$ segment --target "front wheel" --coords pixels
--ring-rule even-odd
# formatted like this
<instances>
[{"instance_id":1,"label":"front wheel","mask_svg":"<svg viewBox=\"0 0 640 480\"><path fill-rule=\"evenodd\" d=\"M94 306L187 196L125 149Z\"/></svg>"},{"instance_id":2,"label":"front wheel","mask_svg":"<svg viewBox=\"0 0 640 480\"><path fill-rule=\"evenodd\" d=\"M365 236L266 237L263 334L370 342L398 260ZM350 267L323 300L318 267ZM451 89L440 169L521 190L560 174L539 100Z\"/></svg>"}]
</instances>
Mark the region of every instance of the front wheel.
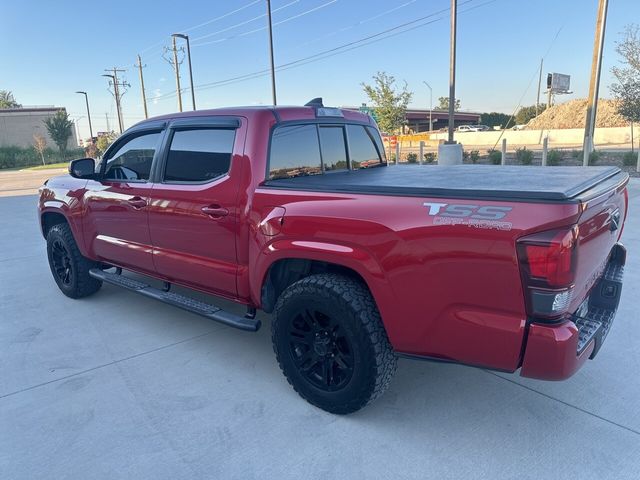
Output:
<instances>
[{"instance_id":1,"label":"front wheel","mask_svg":"<svg viewBox=\"0 0 640 480\"><path fill-rule=\"evenodd\" d=\"M47 232L47 251L50 268L53 276L62 293L71 298L80 298L88 296L96 292L100 289L102 282L89 276L89 270L98 266L97 262L87 259L80 253L70 228L65 222L54 226Z\"/></svg>"},{"instance_id":2,"label":"front wheel","mask_svg":"<svg viewBox=\"0 0 640 480\"><path fill-rule=\"evenodd\" d=\"M375 303L368 289L360 282L342 275L330 274L319 274L307 277L289 286L279 298L275 306L272 333L273 346L280 366L287 380L300 395L312 404L331 413L345 414L357 411L382 394L388 387L397 365L397 359L390 344Z\"/></svg>"}]
</instances>

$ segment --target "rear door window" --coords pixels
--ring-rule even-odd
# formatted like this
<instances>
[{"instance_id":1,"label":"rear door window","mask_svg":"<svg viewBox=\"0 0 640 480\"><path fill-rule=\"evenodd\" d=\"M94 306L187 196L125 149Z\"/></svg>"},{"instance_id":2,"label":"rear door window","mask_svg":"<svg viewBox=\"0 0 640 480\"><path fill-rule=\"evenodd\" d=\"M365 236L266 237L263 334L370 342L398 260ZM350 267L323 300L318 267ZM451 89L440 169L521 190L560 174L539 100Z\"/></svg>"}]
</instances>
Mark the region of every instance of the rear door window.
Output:
<instances>
[{"instance_id":1,"label":"rear door window","mask_svg":"<svg viewBox=\"0 0 640 480\"><path fill-rule=\"evenodd\" d=\"M320 152L318 138L317 126L313 124L276 127L272 136L270 154L270 166L269 179L277 179L313 175L322 173Z\"/></svg>"},{"instance_id":2,"label":"rear door window","mask_svg":"<svg viewBox=\"0 0 640 480\"><path fill-rule=\"evenodd\" d=\"M348 163L344 132L343 126L320 126L320 142L323 165L325 171L343 170L348 168Z\"/></svg>"},{"instance_id":3,"label":"rear door window","mask_svg":"<svg viewBox=\"0 0 640 480\"><path fill-rule=\"evenodd\" d=\"M163 180L165 183L180 182L202 183L224 175L229 171L233 149L235 130L231 129L221 129L208 128L202 129L179 130L174 132L167 158Z\"/></svg>"},{"instance_id":4,"label":"rear door window","mask_svg":"<svg viewBox=\"0 0 640 480\"><path fill-rule=\"evenodd\" d=\"M363 125L347 125L347 130L349 145L349 150L351 162L351 168L354 170L361 168L368 168L382 165L382 159L375 144L375 141Z\"/></svg>"}]
</instances>

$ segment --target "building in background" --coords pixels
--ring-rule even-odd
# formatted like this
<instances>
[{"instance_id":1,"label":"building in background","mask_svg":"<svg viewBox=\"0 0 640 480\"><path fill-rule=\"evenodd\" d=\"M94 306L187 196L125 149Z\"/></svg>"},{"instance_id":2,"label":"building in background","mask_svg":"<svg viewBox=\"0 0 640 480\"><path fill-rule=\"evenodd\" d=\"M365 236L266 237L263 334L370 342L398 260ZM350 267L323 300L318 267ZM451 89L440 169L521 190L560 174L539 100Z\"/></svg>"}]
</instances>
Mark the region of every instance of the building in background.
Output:
<instances>
[{"instance_id":1,"label":"building in background","mask_svg":"<svg viewBox=\"0 0 640 480\"><path fill-rule=\"evenodd\" d=\"M0 146L8 146L31 147L34 143L34 135L37 134L41 135L47 140L47 147L56 148L55 144L48 134L46 126L44 122L47 118L54 116L57 111L61 110L66 111L65 107L58 107L48 106L46 107L28 107L8 109L0 109ZM68 142L68 148L75 148L78 144L75 124Z\"/></svg>"},{"instance_id":2,"label":"building in background","mask_svg":"<svg viewBox=\"0 0 640 480\"><path fill-rule=\"evenodd\" d=\"M405 120L404 133L423 133L431 130L435 131L443 129L448 127L448 111L442 110L436 110L408 108L405 115ZM479 123L481 114L473 112L466 112L458 111L454 113L454 123L456 128L461 125L475 125ZM340 107L348 110L352 110L370 114L372 113L374 107L368 107L364 104L360 107ZM429 118L431 117L433 125L429 129Z\"/></svg>"}]
</instances>

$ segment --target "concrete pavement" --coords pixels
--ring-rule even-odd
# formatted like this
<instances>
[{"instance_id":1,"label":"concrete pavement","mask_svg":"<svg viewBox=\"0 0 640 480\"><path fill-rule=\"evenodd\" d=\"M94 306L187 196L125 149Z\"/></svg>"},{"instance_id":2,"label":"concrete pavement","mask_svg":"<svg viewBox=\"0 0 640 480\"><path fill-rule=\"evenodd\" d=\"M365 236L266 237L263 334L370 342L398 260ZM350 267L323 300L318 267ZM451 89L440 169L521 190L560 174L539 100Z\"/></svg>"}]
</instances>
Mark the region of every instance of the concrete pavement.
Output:
<instances>
[{"instance_id":1,"label":"concrete pavement","mask_svg":"<svg viewBox=\"0 0 640 480\"><path fill-rule=\"evenodd\" d=\"M621 305L615 325L598 357L567 382L547 383L460 366L402 360L389 392L359 413L344 417L330 415L304 402L289 386L279 370L271 348L269 319L258 334L243 333L107 285L93 297L74 301L60 294L48 270L44 245L36 221L34 195L0 199L0 313L0 479L93 479L296 478L313 479L432 478L541 479L640 479L640 415L637 407L640 396L640 324L635 301L640 282L640 181L633 179L630 214L623 237L630 252Z\"/></svg>"},{"instance_id":2,"label":"concrete pavement","mask_svg":"<svg viewBox=\"0 0 640 480\"><path fill-rule=\"evenodd\" d=\"M56 169L34 170L0 170L0 197L23 195L35 194L46 179L62 174L66 172L66 168L54 168Z\"/></svg>"}]
</instances>

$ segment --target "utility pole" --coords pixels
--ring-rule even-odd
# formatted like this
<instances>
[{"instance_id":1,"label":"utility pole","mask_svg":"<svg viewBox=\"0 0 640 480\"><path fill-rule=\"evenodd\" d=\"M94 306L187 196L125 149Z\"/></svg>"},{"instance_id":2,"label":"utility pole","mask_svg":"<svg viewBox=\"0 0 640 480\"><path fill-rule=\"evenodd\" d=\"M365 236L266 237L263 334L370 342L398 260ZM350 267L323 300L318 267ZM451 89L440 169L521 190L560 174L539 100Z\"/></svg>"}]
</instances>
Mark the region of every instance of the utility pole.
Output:
<instances>
[{"instance_id":1,"label":"utility pole","mask_svg":"<svg viewBox=\"0 0 640 480\"><path fill-rule=\"evenodd\" d=\"M145 118L146 120L148 117L148 113L146 95L143 74L143 66L141 61L141 57L138 53L137 57L138 63L134 66L138 68L139 72L139 77L141 86L141 90L142 100Z\"/></svg>"},{"instance_id":2,"label":"utility pole","mask_svg":"<svg viewBox=\"0 0 640 480\"><path fill-rule=\"evenodd\" d=\"M540 99L541 85L542 80L543 64L543 58L541 58L540 65L539 78L537 91L536 110L536 117L538 116L539 112Z\"/></svg>"},{"instance_id":3,"label":"utility pole","mask_svg":"<svg viewBox=\"0 0 640 480\"><path fill-rule=\"evenodd\" d=\"M269 37L270 57L271 81L273 105L277 105L276 92L275 66L274 63L273 37L272 30L272 24L271 7L270 0L267 0L267 6L268 28Z\"/></svg>"},{"instance_id":4,"label":"utility pole","mask_svg":"<svg viewBox=\"0 0 640 480\"><path fill-rule=\"evenodd\" d=\"M594 146L594 132L596 120L599 90L602 62L602 58L605 34L608 4L608 0L599 0L597 21L596 22L594 45L590 82L589 95L589 102L587 106L583 150L583 166L588 166L589 162L589 158Z\"/></svg>"},{"instance_id":5,"label":"utility pole","mask_svg":"<svg viewBox=\"0 0 640 480\"><path fill-rule=\"evenodd\" d=\"M113 95L114 95L118 119L119 133L121 134L124 129L121 106L121 98L124 93L125 89L131 85L126 82L120 82L118 79L118 72L125 72L125 70L114 67L111 69L105 69L105 71L113 73L101 75L105 77L111 78L111 84L114 89ZM119 89L122 88L122 91Z\"/></svg>"},{"instance_id":6,"label":"utility pole","mask_svg":"<svg viewBox=\"0 0 640 480\"><path fill-rule=\"evenodd\" d=\"M457 18L457 0L451 0L451 21L450 44L450 80L449 103L448 134L448 144L454 144L454 137L455 121L454 117L455 107L455 84L456 62L456 40Z\"/></svg>"},{"instance_id":7,"label":"utility pole","mask_svg":"<svg viewBox=\"0 0 640 480\"><path fill-rule=\"evenodd\" d=\"M195 93L193 80L192 67L189 36L185 34L176 33L171 35L176 38L181 38L186 41L187 49L187 54L189 71L190 83L192 102L192 106L194 111L196 110Z\"/></svg>"},{"instance_id":8,"label":"utility pole","mask_svg":"<svg viewBox=\"0 0 640 480\"><path fill-rule=\"evenodd\" d=\"M107 132L109 132L111 131L109 121L108 113L106 112L105 111L106 127Z\"/></svg>"},{"instance_id":9,"label":"utility pole","mask_svg":"<svg viewBox=\"0 0 640 480\"><path fill-rule=\"evenodd\" d=\"M176 89L177 93L178 105L179 112L183 112L182 104L181 91L179 70L179 66L177 54L176 39L175 37L172 37L173 63L176 79Z\"/></svg>"}]
</instances>

